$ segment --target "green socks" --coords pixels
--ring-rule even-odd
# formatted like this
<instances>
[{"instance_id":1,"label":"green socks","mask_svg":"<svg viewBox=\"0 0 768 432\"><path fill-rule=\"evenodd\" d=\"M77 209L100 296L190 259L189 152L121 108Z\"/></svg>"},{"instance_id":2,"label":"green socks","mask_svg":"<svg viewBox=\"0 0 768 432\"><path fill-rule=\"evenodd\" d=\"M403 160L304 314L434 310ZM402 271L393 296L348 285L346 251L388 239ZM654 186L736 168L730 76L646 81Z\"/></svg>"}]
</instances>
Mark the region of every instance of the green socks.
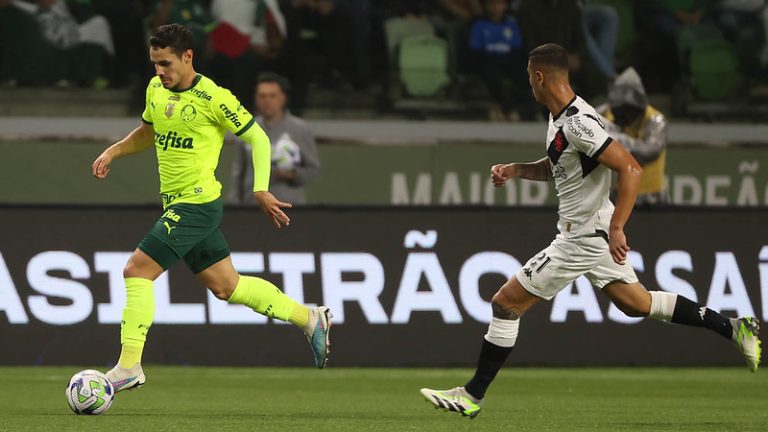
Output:
<instances>
[{"instance_id":1,"label":"green socks","mask_svg":"<svg viewBox=\"0 0 768 432\"><path fill-rule=\"evenodd\" d=\"M289 322L307 331L309 322L309 310L306 306L299 304L279 290L275 285L261 278L241 275L238 284L227 302L241 304L247 306L259 313L270 317Z\"/></svg>"},{"instance_id":2,"label":"green socks","mask_svg":"<svg viewBox=\"0 0 768 432\"><path fill-rule=\"evenodd\" d=\"M152 323L155 310L153 281L147 279L139 278L125 278L126 290L126 305L123 311L121 330L121 340L122 350L118 365L123 368L130 368L141 361L142 352L148 331Z\"/></svg>"}]
</instances>

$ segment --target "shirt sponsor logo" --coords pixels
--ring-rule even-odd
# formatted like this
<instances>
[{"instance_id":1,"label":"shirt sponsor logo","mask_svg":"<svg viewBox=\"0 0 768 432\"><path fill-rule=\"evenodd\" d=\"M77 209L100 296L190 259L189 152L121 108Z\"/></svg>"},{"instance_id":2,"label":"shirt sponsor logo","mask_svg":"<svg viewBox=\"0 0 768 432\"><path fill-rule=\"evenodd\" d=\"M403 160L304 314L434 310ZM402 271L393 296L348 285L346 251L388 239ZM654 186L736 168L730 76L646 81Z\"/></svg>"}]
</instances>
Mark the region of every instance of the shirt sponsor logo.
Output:
<instances>
[{"instance_id":1,"label":"shirt sponsor logo","mask_svg":"<svg viewBox=\"0 0 768 432\"><path fill-rule=\"evenodd\" d=\"M225 118L231 121L233 125L237 127L241 127L242 125L236 113L230 110L229 109L225 104L220 104L219 107L223 112L225 116Z\"/></svg>"},{"instance_id":2,"label":"shirt sponsor logo","mask_svg":"<svg viewBox=\"0 0 768 432\"><path fill-rule=\"evenodd\" d=\"M211 98L211 97L206 91L197 89L196 88L192 88L191 90L190 88L190 92L200 98L202 98L210 102Z\"/></svg>"},{"instance_id":3,"label":"shirt sponsor logo","mask_svg":"<svg viewBox=\"0 0 768 432\"><path fill-rule=\"evenodd\" d=\"M163 135L155 133L155 139L156 145L161 146L163 151L166 151L168 147L175 148L189 149L193 149L193 138L180 136L174 131L169 131Z\"/></svg>"},{"instance_id":4,"label":"shirt sponsor logo","mask_svg":"<svg viewBox=\"0 0 768 432\"><path fill-rule=\"evenodd\" d=\"M576 137L581 138L585 135L589 136L590 138L594 138L595 134L593 130L582 122L579 117L570 117L567 122L569 131Z\"/></svg>"}]
</instances>

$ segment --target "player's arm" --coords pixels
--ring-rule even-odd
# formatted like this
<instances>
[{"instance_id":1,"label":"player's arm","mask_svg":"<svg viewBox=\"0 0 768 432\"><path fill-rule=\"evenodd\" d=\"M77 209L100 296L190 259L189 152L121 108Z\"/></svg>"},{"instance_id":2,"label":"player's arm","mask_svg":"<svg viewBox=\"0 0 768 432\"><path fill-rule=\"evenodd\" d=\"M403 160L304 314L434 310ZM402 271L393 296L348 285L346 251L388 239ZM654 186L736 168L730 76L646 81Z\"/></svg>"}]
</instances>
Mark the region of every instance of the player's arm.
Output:
<instances>
[{"instance_id":1,"label":"player's arm","mask_svg":"<svg viewBox=\"0 0 768 432\"><path fill-rule=\"evenodd\" d=\"M538 181L551 181L553 178L550 162L548 156L537 161L529 163L520 163L498 164L491 167L491 177L495 187L501 187L508 179L516 177Z\"/></svg>"},{"instance_id":2,"label":"player's arm","mask_svg":"<svg viewBox=\"0 0 768 432\"><path fill-rule=\"evenodd\" d=\"M140 126L135 129L124 138L106 149L101 154L92 164L92 171L94 176L99 179L105 179L109 172L109 165L113 160L123 156L139 152L153 145L155 132L153 126L143 121Z\"/></svg>"},{"instance_id":3,"label":"player's arm","mask_svg":"<svg viewBox=\"0 0 768 432\"><path fill-rule=\"evenodd\" d=\"M624 227L630 216L635 202L642 172L642 168L630 153L616 140L612 140L598 157L598 161L617 173L617 193L614 212L609 226L609 242L610 252L615 262L623 264L626 259L626 255L629 250L624 232Z\"/></svg>"},{"instance_id":4,"label":"player's arm","mask_svg":"<svg viewBox=\"0 0 768 432\"><path fill-rule=\"evenodd\" d=\"M252 149L252 160L254 171L254 176L253 191L255 200L259 203L264 213L272 220L274 225L279 228L283 225L287 226L290 222L289 218L282 209L292 207L291 204L280 201L276 198L268 191L271 166L271 145L269 139L262 129L256 123L251 123L247 130L240 133L240 138L251 145Z\"/></svg>"}]
</instances>

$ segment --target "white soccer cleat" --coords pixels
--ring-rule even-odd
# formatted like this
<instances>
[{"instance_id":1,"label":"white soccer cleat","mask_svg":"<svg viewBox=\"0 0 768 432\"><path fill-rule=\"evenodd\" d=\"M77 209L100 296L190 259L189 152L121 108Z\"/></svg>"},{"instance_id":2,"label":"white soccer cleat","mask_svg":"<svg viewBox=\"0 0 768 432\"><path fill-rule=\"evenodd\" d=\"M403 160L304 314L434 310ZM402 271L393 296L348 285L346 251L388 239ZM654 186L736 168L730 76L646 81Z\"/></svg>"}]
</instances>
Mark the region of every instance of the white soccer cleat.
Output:
<instances>
[{"instance_id":1,"label":"white soccer cleat","mask_svg":"<svg viewBox=\"0 0 768 432\"><path fill-rule=\"evenodd\" d=\"M146 378L140 363L136 363L132 368L128 369L121 368L118 364L113 369L106 373L107 377L112 384L115 393L127 390L134 390L139 388L146 383Z\"/></svg>"},{"instance_id":2,"label":"white soccer cleat","mask_svg":"<svg viewBox=\"0 0 768 432\"><path fill-rule=\"evenodd\" d=\"M449 390L434 390L426 388L422 388L420 392L425 399L432 404L435 408L459 413L463 416L468 416L473 419L480 413L483 399L478 400L472 396L462 387L457 387Z\"/></svg>"},{"instance_id":3,"label":"white soccer cleat","mask_svg":"<svg viewBox=\"0 0 768 432\"><path fill-rule=\"evenodd\" d=\"M731 323L734 329L734 341L746 360L749 368L751 372L755 372L759 366L761 358L761 342L759 339L759 321L752 317L743 317L736 319L732 319Z\"/></svg>"}]
</instances>

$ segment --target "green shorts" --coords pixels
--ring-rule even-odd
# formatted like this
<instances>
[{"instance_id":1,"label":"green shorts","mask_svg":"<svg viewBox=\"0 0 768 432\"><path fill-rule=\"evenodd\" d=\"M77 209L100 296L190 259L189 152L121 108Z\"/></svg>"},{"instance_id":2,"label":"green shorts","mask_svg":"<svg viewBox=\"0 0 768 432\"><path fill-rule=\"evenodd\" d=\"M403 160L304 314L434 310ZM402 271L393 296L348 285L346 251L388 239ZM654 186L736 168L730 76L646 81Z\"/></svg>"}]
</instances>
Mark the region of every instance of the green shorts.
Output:
<instances>
[{"instance_id":1,"label":"green shorts","mask_svg":"<svg viewBox=\"0 0 768 432\"><path fill-rule=\"evenodd\" d=\"M165 270L181 258L195 275L230 255L227 243L219 227L223 216L222 200L220 199L204 204L177 204L168 206L160 218L141 242L138 247L155 261Z\"/></svg>"}]
</instances>

